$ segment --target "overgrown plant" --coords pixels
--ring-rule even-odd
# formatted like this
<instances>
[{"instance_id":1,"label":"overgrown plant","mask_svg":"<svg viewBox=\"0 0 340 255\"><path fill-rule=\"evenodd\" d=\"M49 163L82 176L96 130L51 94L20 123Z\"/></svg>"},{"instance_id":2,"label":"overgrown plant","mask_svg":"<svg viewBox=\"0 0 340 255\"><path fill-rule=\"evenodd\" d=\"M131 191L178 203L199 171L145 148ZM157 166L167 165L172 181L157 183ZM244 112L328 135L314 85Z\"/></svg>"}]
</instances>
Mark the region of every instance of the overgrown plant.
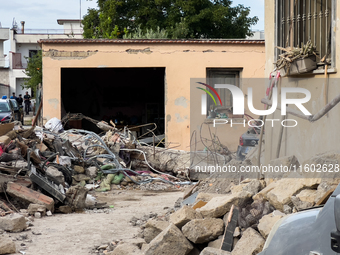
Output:
<instances>
[{"instance_id":1,"label":"overgrown plant","mask_svg":"<svg viewBox=\"0 0 340 255\"><path fill-rule=\"evenodd\" d=\"M172 32L171 33L172 36L171 37L172 39L176 39L187 38L189 34L189 29L188 25L183 17L179 23L176 23L175 27L171 27Z\"/></svg>"},{"instance_id":2,"label":"overgrown plant","mask_svg":"<svg viewBox=\"0 0 340 255\"><path fill-rule=\"evenodd\" d=\"M165 30L167 33L167 38L228 38L237 39L252 35L251 27L257 23L258 17L250 17L250 8L240 4L236 6L232 5L232 0L197 0L193 1L173 0L131 0L127 1L115 0L97 0L98 9L89 9L82 22L84 26L84 38L110 38L115 36L122 39L125 33L125 28L140 36L137 30L139 26L145 35L149 29L153 30L152 34L160 28L160 31Z\"/></svg>"},{"instance_id":3,"label":"overgrown plant","mask_svg":"<svg viewBox=\"0 0 340 255\"><path fill-rule=\"evenodd\" d=\"M161 29L158 26L156 30L150 29L146 29L146 31L144 33L143 31L140 26L139 26L135 32L129 33L124 34L123 38L126 39L167 39L168 37L168 33L165 29Z\"/></svg>"},{"instance_id":4,"label":"overgrown plant","mask_svg":"<svg viewBox=\"0 0 340 255\"><path fill-rule=\"evenodd\" d=\"M29 78L25 78L24 81L25 81L23 85L22 84L22 89L32 89L35 93L40 82L42 85L42 52L40 49L33 57L29 58L30 57L24 57L27 61L27 67L24 72Z\"/></svg>"}]
</instances>

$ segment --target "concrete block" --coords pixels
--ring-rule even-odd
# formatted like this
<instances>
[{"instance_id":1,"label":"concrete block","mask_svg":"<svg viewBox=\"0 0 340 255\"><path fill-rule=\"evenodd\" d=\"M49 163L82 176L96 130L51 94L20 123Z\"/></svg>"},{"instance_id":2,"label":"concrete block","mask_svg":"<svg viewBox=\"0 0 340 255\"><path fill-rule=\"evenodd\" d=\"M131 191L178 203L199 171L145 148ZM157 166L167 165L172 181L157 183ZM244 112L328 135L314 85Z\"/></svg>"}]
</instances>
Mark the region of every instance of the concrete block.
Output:
<instances>
[{"instance_id":1,"label":"concrete block","mask_svg":"<svg viewBox=\"0 0 340 255\"><path fill-rule=\"evenodd\" d=\"M26 221L24 216L19 214L9 214L4 217L0 217L0 229L2 229L9 232L20 232L26 229L27 228Z\"/></svg>"},{"instance_id":2,"label":"concrete block","mask_svg":"<svg viewBox=\"0 0 340 255\"><path fill-rule=\"evenodd\" d=\"M7 189L6 191L10 196L17 197L17 198L29 203L40 204L45 205L48 210L53 211L54 209L54 201L52 198L33 190L17 184L10 181L7 185Z\"/></svg>"}]
</instances>

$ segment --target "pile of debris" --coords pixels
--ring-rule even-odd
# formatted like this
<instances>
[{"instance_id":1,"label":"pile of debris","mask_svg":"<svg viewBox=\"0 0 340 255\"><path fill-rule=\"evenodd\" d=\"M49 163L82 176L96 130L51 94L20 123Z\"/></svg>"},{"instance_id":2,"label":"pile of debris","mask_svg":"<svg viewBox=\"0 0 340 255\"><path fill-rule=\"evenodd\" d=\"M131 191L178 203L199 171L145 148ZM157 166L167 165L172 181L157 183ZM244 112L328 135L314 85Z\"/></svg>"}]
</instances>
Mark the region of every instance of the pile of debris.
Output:
<instances>
[{"instance_id":1,"label":"pile of debris","mask_svg":"<svg viewBox=\"0 0 340 255\"><path fill-rule=\"evenodd\" d=\"M16 123L0 124L0 229L11 232L21 231L27 228L30 221L28 217L38 218L52 215L52 213L69 213L80 210L84 210L88 213L110 213L110 206L96 201L96 197L87 193L91 190L102 192L112 189L177 190L182 189L184 184L190 183L189 179L180 178L187 167L183 163L181 167L178 160L175 165L168 160L168 164L161 166L158 159L182 153L174 150L170 152L163 148L141 145L127 128L120 130L103 122L98 122L97 126L105 131L100 135L89 131L77 129L63 130L60 120L54 118L43 127L35 127L26 129ZM0 255L3 252L0 244ZM5 253L11 253L7 249ZM88 209L95 209L93 212Z\"/></svg>"},{"instance_id":2,"label":"pile of debris","mask_svg":"<svg viewBox=\"0 0 340 255\"><path fill-rule=\"evenodd\" d=\"M1 163L0 168L2 193L7 191L10 196L20 197L22 187L28 187L32 190L41 191L56 201L57 205L66 204L77 208L81 205L71 199L74 185L85 188L100 191L107 191L111 189L111 184L116 184L120 188L134 188L141 184L148 184L163 183L162 188L168 188L175 187L174 184L182 184L180 179L174 176L179 172L178 167L168 161L167 167L161 165L156 168L164 170L161 172L155 169L162 154L166 149L148 147L140 145L128 130L121 132L105 123L100 122L102 129L107 130L102 137L90 131L76 129L66 131L56 130L56 124L51 128L52 130L36 127L26 130L12 124L1 125L0 129L5 130L0 138L0 159ZM13 187L20 189L16 193L12 191ZM155 154L154 159L148 154ZM171 155L167 150L166 155Z\"/></svg>"},{"instance_id":3,"label":"pile of debris","mask_svg":"<svg viewBox=\"0 0 340 255\"><path fill-rule=\"evenodd\" d=\"M293 173L285 178L279 178L246 179L238 183L231 181L227 182L228 187L221 192L220 183L216 182L217 178L209 178L187 188L180 206L170 209L168 214L162 216L156 215L145 222L145 216L141 219L132 219L133 224L142 228L139 237L145 238L143 242L127 243L116 241L106 250L101 250L102 254L110 255L125 254L143 254L147 255L164 254L194 254L209 255L214 254L225 255L229 254L236 255L248 255L260 253L271 230L275 223L286 215L316 206L324 205L339 182L339 178L323 178L317 175L304 178ZM331 161L340 164L340 153L332 153L318 155L303 163L306 164L318 164ZM300 164L295 156L274 159L271 163L287 166ZM210 186L210 193L203 192Z\"/></svg>"},{"instance_id":4,"label":"pile of debris","mask_svg":"<svg viewBox=\"0 0 340 255\"><path fill-rule=\"evenodd\" d=\"M318 55L316 48L317 47L313 45L311 41L308 41L305 45L303 44L302 43L301 48L288 48L276 47L278 48L284 52L283 54L279 55L279 58L275 64L277 70L282 70L284 69L288 71L293 62L299 59L304 59L312 56L314 57Z\"/></svg>"}]
</instances>

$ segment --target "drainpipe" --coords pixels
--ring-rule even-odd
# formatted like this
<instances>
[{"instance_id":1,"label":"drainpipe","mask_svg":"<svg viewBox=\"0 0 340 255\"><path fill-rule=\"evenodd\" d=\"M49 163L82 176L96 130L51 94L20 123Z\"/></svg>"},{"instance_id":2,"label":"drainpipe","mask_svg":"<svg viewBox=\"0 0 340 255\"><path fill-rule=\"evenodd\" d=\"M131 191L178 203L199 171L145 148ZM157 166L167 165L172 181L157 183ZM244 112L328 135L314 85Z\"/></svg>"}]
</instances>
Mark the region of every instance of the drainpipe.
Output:
<instances>
[{"instance_id":1,"label":"drainpipe","mask_svg":"<svg viewBox=\"0 0 340 255\"><path fill-rule=\"evenodd\" d=\"M24 33L24 29L25 21L21 21L21 31L23 35Z\"/></svg>"}]
</instances>

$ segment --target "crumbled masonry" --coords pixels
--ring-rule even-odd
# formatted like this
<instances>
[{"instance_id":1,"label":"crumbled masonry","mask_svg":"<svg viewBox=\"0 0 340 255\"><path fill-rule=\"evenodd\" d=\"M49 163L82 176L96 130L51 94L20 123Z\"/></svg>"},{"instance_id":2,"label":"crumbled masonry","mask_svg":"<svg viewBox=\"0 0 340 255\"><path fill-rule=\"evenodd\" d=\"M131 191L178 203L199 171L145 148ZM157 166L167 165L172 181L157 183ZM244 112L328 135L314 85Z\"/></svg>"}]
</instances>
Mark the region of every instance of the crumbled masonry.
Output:
<instances>
[{"instance_id":1,"label":"crumbled masonry","mask_svg":"<svg viewBox=\"0 0 340 255\"><path fill-rule=\"evenodd\" d=\"M16 125L0 137L2 153L0 159L0 254L10 254L23 250L7 236L14 233L24 233L20 240L25 240L25 232L30 230L34 219L50 217L60 213L84 212L89 216L99 213L110 214L116 208L96 199L93 194L115 190L134 190L170 191L183 190L183 198L179 198L173 207L167 208L161 215L151 212L141 217L133 217L128 224L140 229L139 234L135 236L136 242L117 240L112 235L112 242L94 247L89 253L104 255L125 254L171 255L176 254L215 254L248 255L260 253L271 230L275 223L286 215L325 203L340 180L336 175L325 180L316 174L308 178L290 178L289 174L281 178L269 178L264 174L257 179L231 178L222 178L221 173L208 174L208 177L196 182L190 181L190 167L178 162L165 166L165 162L175 154L180 155L183 162L187 156L186 152L170 150L163 148L141 145L128 130L121 131L105 123L101 124L106 131L101 136L89 131L76 129L66 130L59 129L52 131L45 128L37 127L26 129ZM335 151L317 155L302 164L322 163L330 160L340 163L340 154ZM228 154L229 160L226 165L251 166L255 160L249 158L242 162L235 161L234 155ZM300 165L295 155L277 159L275 164ZM0 124L0 132L8 127ZM42 234L37 232L31 233L37 236Z\"/></svg>"}]
</instances>

